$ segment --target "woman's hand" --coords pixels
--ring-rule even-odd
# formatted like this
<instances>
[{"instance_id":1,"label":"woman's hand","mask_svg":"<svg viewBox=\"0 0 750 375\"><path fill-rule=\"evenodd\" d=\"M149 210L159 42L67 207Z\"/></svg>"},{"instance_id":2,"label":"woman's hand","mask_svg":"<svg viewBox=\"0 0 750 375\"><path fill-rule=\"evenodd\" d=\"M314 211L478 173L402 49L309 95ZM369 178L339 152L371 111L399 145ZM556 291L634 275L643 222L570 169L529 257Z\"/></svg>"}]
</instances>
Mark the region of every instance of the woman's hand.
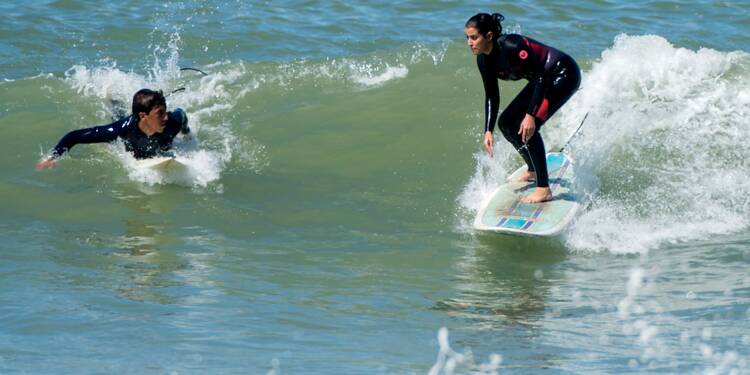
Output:
<instances>
[{"instance_id":1,"label":"woman's hand","mask_svg":"<svg viewBox=\"0 0 750 375\"><path fill-rule=\"evenodd\" d=\"M531 139L534 134L536 126L534 117L528 114L526 114L520 126L518 134L520 134L522 142L525 144Z\"/></svg>"},{"instance_id":2,"label":"woman's hand","mask_svg":"<svg viewBox=\"0 0 750 375\"><path fill-rule=\"evenodd\" d=\"M484 140L483 144L486 151L492 158L493 154L493 135L491 131L487 131L484 136Z\"/></svg>"}]
</instances>

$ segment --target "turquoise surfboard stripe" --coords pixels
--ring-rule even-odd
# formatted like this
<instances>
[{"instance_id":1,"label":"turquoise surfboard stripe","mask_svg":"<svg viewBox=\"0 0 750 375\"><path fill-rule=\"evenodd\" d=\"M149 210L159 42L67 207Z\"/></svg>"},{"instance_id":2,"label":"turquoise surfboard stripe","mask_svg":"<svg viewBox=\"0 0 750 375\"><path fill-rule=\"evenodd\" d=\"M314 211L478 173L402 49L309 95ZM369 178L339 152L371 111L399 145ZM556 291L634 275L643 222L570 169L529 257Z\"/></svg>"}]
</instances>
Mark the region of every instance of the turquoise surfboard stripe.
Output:
<instances>
[{"instance_id":1,"label":"turquoise surfboard stripe","mask_svg":"<svg viewBox=\"0 0 750 375\"><path fill-rule=\"evenodd\" d=\"M551 153L547 155L548 169L550 177L550 188L554 198L548 202L531 204L521 202L520 197L530 193L535 187L534 183L512 181L500 186L488 201L475 220L475 227L479 230L535 236L540 236L556 234L570 221L580 205L578 198L571 189L574 185L574 176L570 159L563 153ZM511 176L515 176L525 170L523 166Z\"/></svg>"},{"instance_id":2,"label":"turquoise surfboard stripe","mask_svg":"<svg viewBox=\"0 0 750 375\"><path fill-rule=\"evenodd\" d=\"M510 216L524 218L529 218L527 219L523 219L507 220L507 218L502 218L496 225L508 228L522 228L531 225L540 214L541 214L543 206L536 204L529 204L518 201ZM554 196L555 189L559 184L561 175L563 174L570 163L565 157L548 156L548 168L553 169L550 174L555 176L554 180L551 177L551 181L557 181L557 183L549 184ZM517 222L523 220L522 226Z\"/></svg>"}]
</instances>

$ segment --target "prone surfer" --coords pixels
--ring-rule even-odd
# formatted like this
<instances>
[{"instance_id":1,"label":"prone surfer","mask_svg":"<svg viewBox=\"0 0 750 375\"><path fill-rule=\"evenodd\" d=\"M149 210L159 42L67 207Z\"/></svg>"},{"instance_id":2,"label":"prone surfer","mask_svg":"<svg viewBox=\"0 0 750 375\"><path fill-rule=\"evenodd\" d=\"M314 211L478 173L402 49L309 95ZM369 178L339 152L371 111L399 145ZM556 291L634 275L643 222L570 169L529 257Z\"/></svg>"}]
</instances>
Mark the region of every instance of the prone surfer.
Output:
<instances>
[{"instance_id":1,"label":"prone surfer","mask_svg":"<svg viewBox=\"0 0 750 375\"><path fill-rule=\"evenodd\" d=\"M82 144L112 142L120 138L123 142L127 151L133 154L136 159L142 159L149 158L163 154L169 150L175 137L179 134L190 134L187 116L183 110L178 108L171 112L166 111L166 100L162 92L148 89L141 89L134 95L132 105L132 114L122 118L110 124L71 131L64 136L53 149L48 157L36 165L36 170L42 170L54 167L56 160L63 154L77 144Z\"/></svg>"},{"instance_id":2,"label":"prone surfer","mask_svg":"<svg viewBox=\"0 0 750 375\"><path fill-rule=\"evenodd\" d=\"M518 151L529 168L518 180L522 181L536 180L536 190L521 200L527 203L545 202L553 198L549 186L545 147L538 129L570 98L580 85L581 73L575 60L563 52L518 34L502 34L501 21L505 18L500 14L479 13L471 17L465 24L465 32L468 44L473 54L477 56L477 64L483 81L485 92L485 103L484 148L491 156L493 149L493 131L497 120L501 133ZM498 120L499 96L499 88L498 79L515 81L523 78L529 82L502 112Z\"/></svg>"}]
</instances>

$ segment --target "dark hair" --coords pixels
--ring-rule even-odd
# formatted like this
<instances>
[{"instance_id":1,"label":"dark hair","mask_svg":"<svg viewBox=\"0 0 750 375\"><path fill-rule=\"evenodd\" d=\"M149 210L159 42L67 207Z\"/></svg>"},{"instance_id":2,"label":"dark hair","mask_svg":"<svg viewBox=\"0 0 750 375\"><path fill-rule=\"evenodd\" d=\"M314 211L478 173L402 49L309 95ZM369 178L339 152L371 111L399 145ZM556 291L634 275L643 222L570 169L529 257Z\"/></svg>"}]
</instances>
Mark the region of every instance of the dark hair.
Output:
<instances>
[{"instance_id":1,"label":"dark hair","mask_svg":"<svg viewBox=\"0 0 750 375\"><path fill-rule=\"evenodd\" d=\"M136 116L141 112L148 114L153 109L159 106L166 106L166 101L162 91L155 91L148 89L141 89L133 96L132 110L132 114Z\"/></svg>"},{"instance_id":2,"label":"dark hair","mask_svg":"<svg viewBox=\"0 0 750 375\"><path fill-rule=\"evenodd\" d=\"M502 33L502 27L501 23L504 19L503 15L499 13L487 14L489 13L479 13L469 18L465 25L465 29L471 27L476 28L481 35L486 36L488 32L493 32L494 36L497 37Z\"/></svg>"}]
</instances>

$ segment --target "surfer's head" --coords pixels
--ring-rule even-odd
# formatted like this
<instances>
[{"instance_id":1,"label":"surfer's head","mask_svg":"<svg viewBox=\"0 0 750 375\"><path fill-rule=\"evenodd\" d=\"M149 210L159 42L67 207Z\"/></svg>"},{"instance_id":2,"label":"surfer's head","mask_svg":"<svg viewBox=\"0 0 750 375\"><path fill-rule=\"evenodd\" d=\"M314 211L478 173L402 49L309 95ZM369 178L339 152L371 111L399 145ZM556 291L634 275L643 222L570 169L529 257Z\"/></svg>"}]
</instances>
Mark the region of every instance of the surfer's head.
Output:
<instances>
[{"instance_id":1,"label":"surfer's head","mask_svg":"<svg viewBox=\"0 0 750 375\"><path fill-rule=\"evenodd\" d=\"M133 96L132 111L133 115L138 119L140 128L148 135L155 133L162 133L168 119L166 109L166 101L162 91L155 91L147 89L141 89Z\"/></svg>"},{"instance_id":2,"label":"surfer's head","mask_svg":"<svg viewBox=\"0 0 750 375\"><path fill-rule=\"evenodd\" d=\"M497 13L492 14L484 13L479 13L469 18L465 25L465 31L468 44L474 55L491 53L493 43L502 31L502 27L501 23L504 18L501 14Z\"/></svg>"},{"instance_id":3,"label":"surfer's head","mask_svg":"<svg viewBox=\"0 0 750 375\"><path fill-rule=\"evenodd\" d=\"M132 105L132 111L133 115L138 116L138 114L142 112L147 114L154 108L158 106L166 106L166 101L162 91L156 91L144 88L140 90L134 95Z\"/></svg>"}]
</instances>

